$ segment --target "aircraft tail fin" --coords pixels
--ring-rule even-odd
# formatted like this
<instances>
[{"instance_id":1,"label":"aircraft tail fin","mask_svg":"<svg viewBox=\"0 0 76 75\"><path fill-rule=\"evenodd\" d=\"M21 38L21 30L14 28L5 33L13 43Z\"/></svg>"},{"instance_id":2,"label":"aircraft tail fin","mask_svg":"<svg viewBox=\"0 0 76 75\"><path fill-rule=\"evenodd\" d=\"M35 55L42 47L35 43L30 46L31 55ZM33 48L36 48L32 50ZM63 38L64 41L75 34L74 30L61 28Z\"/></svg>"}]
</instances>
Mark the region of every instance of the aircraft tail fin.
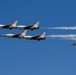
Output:
<instances>
[{"instance_id":1,"label":"aircraft tail fin","mask_svg":"<svg viewBox=\"0 0 76 75\"><path fill-rule=\"evenodd\" d=\"M46 33L47 32L43 32L40 36L42 38L44 38Z\"/></svg>"},{"instance_id":2,"label":"aircraft tail fin","mask_svg":"<svg viewBox=\"0 0 76 75\"><path fill-rule=\"evenodd\" d=\"M39 23L39 21L38 21L34 23L33 27L38 27Z\"/></svg>"},{"instance_id":3,"label":"aircraft tail fin","mask_svg":"<svg viewBox=\"0 0 76 75\"><path fill-rule=\"evenodd\" d=\"M26 34L27 30L24 30L21 34L21 35L26 36Z\"/></svg>"},{"instance_id":4,"label":"aircraft tail fin","mask_svg":"<svg viewBox=\"0 0 76 75\"><path fill-rule=\"evenodd\" d=\"M12 25L12 26L16 26L18 21L17 20L13 22Z\"/></svg>"}]
</instances>

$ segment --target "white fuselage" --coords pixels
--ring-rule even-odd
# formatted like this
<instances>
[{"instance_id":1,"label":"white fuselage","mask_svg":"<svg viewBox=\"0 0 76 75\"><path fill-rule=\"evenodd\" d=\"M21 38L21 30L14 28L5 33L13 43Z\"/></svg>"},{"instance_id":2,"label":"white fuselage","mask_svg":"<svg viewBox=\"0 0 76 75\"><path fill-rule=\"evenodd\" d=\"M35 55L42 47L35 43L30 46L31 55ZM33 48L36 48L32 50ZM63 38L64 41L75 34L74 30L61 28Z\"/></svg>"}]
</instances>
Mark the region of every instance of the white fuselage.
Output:
<instances>
[{"instance_id":1,"label":"white fuselage","mask_svg":"<svg viewBox=\"0 0 76 75\"><path fill-rule=\"evenodd\" d=\"M21 25L18 26L16 26L16 28L23 29L27 26Z\"/></svg>"},{"instance_id":2,"label":"white fuselage","mask_svg":"<svg viewBox=\"0 0 76 75\"><path fill-rule=\"evenodd\" d=\"M15 34L4 34L3 36L12 38Z\"/></svg>"},{"instance_id":3,"label":"white fuselage","mask_svg":"<svg viewBox=\"0 0 76 75\"><path fill-rule=\"evenodd\" d=\"M23 38L30 40L33 36L24 36Z\"/></svg>"}]
</instances>

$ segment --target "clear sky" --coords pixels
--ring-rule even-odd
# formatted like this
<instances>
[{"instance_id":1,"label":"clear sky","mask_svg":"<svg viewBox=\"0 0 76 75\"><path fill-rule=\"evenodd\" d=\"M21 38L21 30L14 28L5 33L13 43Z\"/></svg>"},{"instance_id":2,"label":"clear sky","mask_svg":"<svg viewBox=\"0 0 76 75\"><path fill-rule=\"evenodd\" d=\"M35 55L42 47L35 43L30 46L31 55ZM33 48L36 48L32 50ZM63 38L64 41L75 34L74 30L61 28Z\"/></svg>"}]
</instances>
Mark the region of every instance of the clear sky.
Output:
<instances>
[{"instance_id":1,"label":"clear sky","mask_svg":"<svg viewBox=\"0 0 76 75\"><path fill-rule=\"evenodd\" d=\"M76 42L75 41L69 40L53 39L49 38L43 41L31 41L24 39L15 39L3 37L3 39L1 36L0 41L0 75L76 75L76 47L69 46L69 42L70 43ZM18 20L18 24L28 25L32 24L36 21L38 21L40 22L39 26L42 27L62 26L75 26L76 24L76 0L0 0L0 23L3 24L9 24L13 22L14 20ZM41 33L44 31L46 31L46 35L57 34L71 34L76 33L76 31L68 30L69 31L61 30L49 30L45 28L46 29L42 29L31 31L29 30L27 33L27 35L36 35ZM9 33L19 33L23 31L18 29L17 30L13 29L13 30L4 29L0 29L0 34Z\"/></svg>"}]
</instances>

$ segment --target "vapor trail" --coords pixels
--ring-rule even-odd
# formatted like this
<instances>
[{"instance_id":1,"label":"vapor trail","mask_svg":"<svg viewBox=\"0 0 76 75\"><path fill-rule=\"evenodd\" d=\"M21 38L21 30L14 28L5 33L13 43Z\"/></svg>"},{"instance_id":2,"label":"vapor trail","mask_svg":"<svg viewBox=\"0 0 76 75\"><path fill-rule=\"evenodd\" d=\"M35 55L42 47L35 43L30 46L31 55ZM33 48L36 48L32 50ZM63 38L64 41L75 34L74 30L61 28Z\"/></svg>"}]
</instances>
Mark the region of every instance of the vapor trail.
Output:
<instances>
[{"instance_id":1,"label":"vapor trail","mask_svg":"<svg viewBox=\"0 0 76 75\"><path fill-rule=\"evenodd\" d=\"M72 27L71 26L69 27L48 27L48 29L53 29L64 30L76 30L76 26Z\"/></svg>"},{"instance_id":2,"label":"vapor trail","mask_svg":"<svg viewBox=\"0 0 76 75\"><path fill-rule=\"evenodd\" d=\"M70 40L76 40L76 34L70 34L64 35L66 34L63 35L60 34L56 35L48 35L45 37L50 38L57 38Z\"/></svg>"}]
</instances>

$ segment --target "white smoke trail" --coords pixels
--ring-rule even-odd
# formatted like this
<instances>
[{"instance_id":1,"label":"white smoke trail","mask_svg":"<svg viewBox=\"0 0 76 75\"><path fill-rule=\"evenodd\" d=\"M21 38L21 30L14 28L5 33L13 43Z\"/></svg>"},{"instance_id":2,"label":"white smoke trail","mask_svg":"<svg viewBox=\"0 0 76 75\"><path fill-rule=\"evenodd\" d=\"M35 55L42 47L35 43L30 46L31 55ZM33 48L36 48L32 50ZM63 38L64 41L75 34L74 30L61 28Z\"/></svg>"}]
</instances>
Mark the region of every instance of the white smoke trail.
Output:
<instances>
[{"instance_id":1,"label":"white smoke trail","mask_svg":"<svg viewBox=\"0 0 76 75\"><path fill-rule=\"evenodd\" d=\"M72 27L48 27L48 29L54 29L65 30L76 30L76 26Z\"/></svg>"},{"instance_id":2,"label":"white smoke trail","mask_svg":"<svg viewBox=\"0 0 76 75\"><path fill-rule=\"evenodd\" d=\"M48 35L45 37L52 38L57 38L70 40L76 40L76 34L70 34L64 35L66 34L63 35L60 34L56 35Z\"/></svg>"}]
</instances>

